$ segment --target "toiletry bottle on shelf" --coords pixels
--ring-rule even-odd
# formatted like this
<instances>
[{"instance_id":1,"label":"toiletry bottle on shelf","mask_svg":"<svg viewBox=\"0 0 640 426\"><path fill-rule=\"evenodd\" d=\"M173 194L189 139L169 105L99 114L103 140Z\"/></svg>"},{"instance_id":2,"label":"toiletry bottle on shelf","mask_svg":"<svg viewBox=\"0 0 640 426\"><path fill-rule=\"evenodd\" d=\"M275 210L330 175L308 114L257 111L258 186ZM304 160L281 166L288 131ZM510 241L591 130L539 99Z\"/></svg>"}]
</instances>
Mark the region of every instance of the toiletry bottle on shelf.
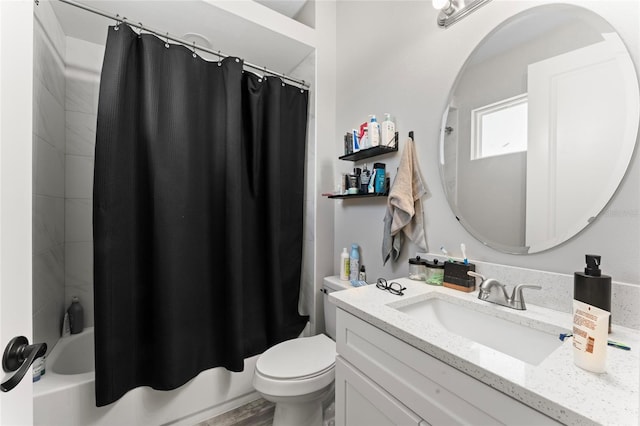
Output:
<instances>
[{"instance_id":1,"label":"toiletry bottle on shelf","mask_svg":"<svg viewBox=\"0 0 640 426\"><path fill-rule=\"evenodd\" d=\"M369 122L365 122L360 125L359 132L359 137L360 149L366 149L371 147L371 146L368 135L369 127Z\"/></svg>"},{"instance_id":2,"label":"toiletry bottle on shelf","mask_svg":"<svg viewBox=\"0 0 640 426\"><path fill-rule=\"evenodd\" d=\"M574 299L579 301L596 307L606 311L611 312L611 277L606 275L601 274L600 266L601 256L585 254L586 266L583 272L576 272L574 275ZM611 317L609 317L609 324L608 329L611 333Z\"/></svg>"},{"instance_id":3,"label":"toiletry bottle on shelf","mask_svg":"<svg viewBox=\"0 0 640 426\"><path fill-rule=\"evenodd\" d=\"M374 163L375 175L375 182L374 186L375 190L375 193L381 194L385 192L386 186L385 169L386 167L384 163Z\"/></svg>"},{"instance_id":4,"label":"toiletry bottle on shelf","mask_svg":"<svg viewBox=\"0 0 640 426\"><path fill-rule=\"evenodd\" d=\"M360 261L359 255L358 244L353 243L351 247L351 251L349 261L349 271L351 280L357 280L359 273L359 259Z\"/></svg>"},{"instance_id":5,"label":"toiletry bottle on shelf","mask_svg":"<svg viewBox=\"0 0 640 426\"><path fill-rule=\"evenodd\" d=\"M343 280L349 280L350 270L349 271L350 261L350 257L346 247L344 247L340 257L340 279Z\"/></svg>"},{"instance_id":6,"label":"toiletry bottle on shelf","mask_svg":"<svg viewBox=\"0 0 640 426\"><path fill-rule=\"evenodd\" d=\"M374 193L375 191L376 171L376 169L374 168L369 178L369 182L367 192L370 193Z\"/></svg>"},{"instance_id":7,"label":"toiletry bottle on shelf","mask_svg":"<svg viewBox=\"0 0 640 426\"><path fill-rule=\"evenodd\" d=\"M79 302L79 298L77 296L73 296L71 304L67 311L69 319L71 334L77 334L82 332L84 328L84 324L83 309Z\"/></svg>"},{"instance_id":8,"label":"toiletry bottle on shelf","mask_svg":"<svg viewBox=\"0 0 640 426\"><path fill-rule=\"evenodd\" d=\"M377 121L375 115L371 115L370 120L368 124L368 146L371 147L380 146L380 125Z\"/></svg>"},{"instance_id":9,"label":"toiletry bottle on shelf","mask_svg":"<svg viewBox=\"0 0 640 426\"><path fill-rule=\"evenodd\" d=\"M361 148L358 134L358 130L354 129L352 131L353 138L352 136L352 144L353 142L352 151L354 153L359 152Z\"/></svg>"},{"instance_id":10,"label":"toiletry bottle on shelf","mask_svg":"<svg viewBox=\"0 0 640 426\"><path fill-rule=\"evenodd\" d=\"M360 183L360 191L362 194L366 194L368 192L368 188L371 175L371 172L367 169L367 165L365 163L361 174Z\"/></svg>"},{"instance_id":11,"label":"toiletry bottle on shelf","mask_svg":"<svg viewBox=\"0 0 640 426\"><path fill-rule=\"evenodd\" d=\"M392 119L390 113L385 113L385 118L381 126L381 145L388 146L395 146L394 140L395 138L395 124Z\"/></svg>"}]
</instances>

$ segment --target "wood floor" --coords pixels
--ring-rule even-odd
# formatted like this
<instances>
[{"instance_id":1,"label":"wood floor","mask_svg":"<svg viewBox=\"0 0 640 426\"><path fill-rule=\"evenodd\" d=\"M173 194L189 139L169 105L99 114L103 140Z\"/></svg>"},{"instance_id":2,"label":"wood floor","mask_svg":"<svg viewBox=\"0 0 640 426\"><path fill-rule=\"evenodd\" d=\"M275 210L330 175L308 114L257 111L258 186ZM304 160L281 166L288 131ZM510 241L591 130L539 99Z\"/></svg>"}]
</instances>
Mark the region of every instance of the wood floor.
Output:
<instances>
[{"instance_id":1,"label":"wood floor","mask_svg":"<svg viewBox=\"0 0 640 426\"><path fill-rule=\"evenodd\" d=\"M198 426L271 426L272 424L275 405L270 402L260 398L235 409L195 425Z\"/></svg>"},{"instance_id":2,"label":"wood floor","mask_svg":"<svg viewBox=\"0 0 640 426\"><path fill-rule=\"evenodd\" d=\"M260 398L235 409L197 424L196 426L272 426L275 404ZM324 426L332 426L335 424L334 419L335 414L334 411L333 394L330 398L326 400L324 406Z\"/></svg>"}]
</instances>

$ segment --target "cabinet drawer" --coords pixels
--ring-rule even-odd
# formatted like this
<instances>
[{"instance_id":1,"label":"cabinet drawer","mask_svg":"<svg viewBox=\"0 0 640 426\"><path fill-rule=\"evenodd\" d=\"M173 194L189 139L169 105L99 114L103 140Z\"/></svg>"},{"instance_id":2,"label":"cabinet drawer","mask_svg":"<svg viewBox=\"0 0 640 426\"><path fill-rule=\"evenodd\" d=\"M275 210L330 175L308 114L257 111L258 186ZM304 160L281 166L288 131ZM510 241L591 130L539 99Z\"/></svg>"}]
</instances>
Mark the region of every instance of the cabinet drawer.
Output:
<instances>
[{"instance_id":1,"label":"cabinet drawer","mask_svg":"<svg viewBox=\"0 0 640 426\"><path fill-rule=\"evenodd\" d=\"M484 425L501 424L535 425L558 424L554 420L444 363L342 310L338 308L336 341L338 354L345 359L373 381L403 403L411 410L431 424L480 424Z\"/></svg>"},{"instance_id":2,"label":"cabinet drawer","mask_svg":"<svg viewBox=\"0 0 640 426\"><path fill-rule=\"evenodd\" d=\"M336 392L336 426L358 426L365 425L388 426L400 425L405 426L419 426L421 421L419 417L365 376L355 368L338 356L336 360Z\"/></svg>"}]
</instances>

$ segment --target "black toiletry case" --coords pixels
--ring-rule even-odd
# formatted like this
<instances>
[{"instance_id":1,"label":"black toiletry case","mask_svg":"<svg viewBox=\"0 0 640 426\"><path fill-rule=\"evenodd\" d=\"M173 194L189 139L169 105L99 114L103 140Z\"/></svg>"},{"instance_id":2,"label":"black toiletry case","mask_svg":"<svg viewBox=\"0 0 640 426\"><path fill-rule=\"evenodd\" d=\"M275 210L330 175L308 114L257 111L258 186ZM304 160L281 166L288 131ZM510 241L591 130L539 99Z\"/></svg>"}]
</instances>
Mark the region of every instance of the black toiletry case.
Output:
<instances>
[{"instance_id":1,"label":"black toiletry case","mask_svg":"<svg viewBox=\"0 0 640 426\"><path fill-rule=\"evenodd\" d=\"M467 274L468 271L475 271L475 264L470 263L466 264L458 261L446 261L444 264L444 273L443 286L465 292L471 292L475 290L475 278Z\"/></svg>"}]
</instances>

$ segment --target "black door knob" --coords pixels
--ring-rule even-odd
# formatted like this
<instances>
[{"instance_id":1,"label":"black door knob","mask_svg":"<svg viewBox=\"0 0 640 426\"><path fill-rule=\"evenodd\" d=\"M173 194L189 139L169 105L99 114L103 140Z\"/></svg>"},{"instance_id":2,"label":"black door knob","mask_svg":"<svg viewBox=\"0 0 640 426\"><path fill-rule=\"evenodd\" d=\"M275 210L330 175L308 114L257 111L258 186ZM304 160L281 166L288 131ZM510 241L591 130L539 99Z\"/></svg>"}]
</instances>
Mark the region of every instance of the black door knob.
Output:
<instances>
[{"instance_id":1,"label":"black door knob","mask_svg":"<svg viewBox=\"0 0 640 426\"><path fill-rule=\"evenodd\" d=\"M2 366L5 372L10 372L18 370L14 375L5 382L0 385L1 392L7 392L13 389L22 379L36 358L43 356L47 350L47 345L44 343L29 345L28 339L23 336L17 336L10 341L5 349L2 360Z\"/></svg>"}]
</instances>

